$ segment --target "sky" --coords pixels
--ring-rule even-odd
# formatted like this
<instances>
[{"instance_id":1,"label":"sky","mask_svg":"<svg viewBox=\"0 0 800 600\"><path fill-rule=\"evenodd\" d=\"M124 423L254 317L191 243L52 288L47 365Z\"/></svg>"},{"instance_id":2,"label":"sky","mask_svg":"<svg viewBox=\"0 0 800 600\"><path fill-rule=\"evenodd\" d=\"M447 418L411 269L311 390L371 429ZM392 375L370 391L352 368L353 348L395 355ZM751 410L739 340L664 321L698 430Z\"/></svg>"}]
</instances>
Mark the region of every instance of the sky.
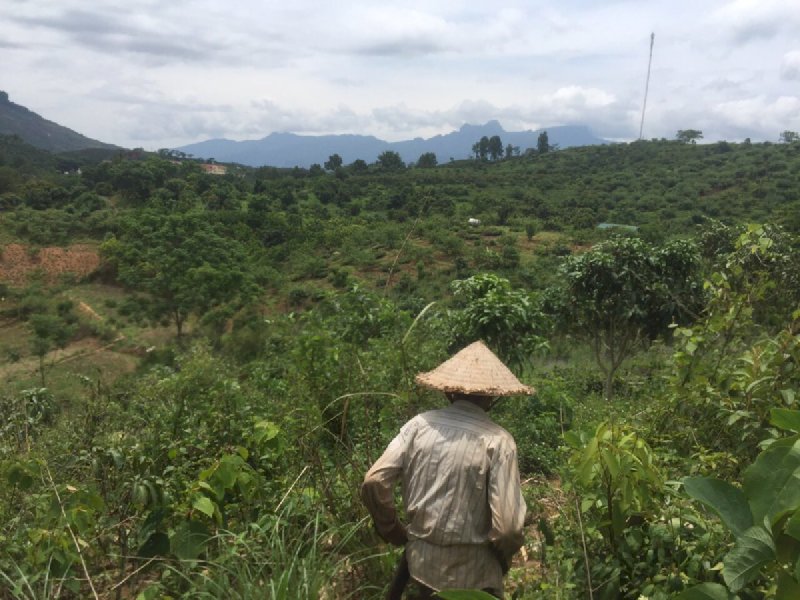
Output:
<instances>
[{"instance_id":1,"label":"sky","mask_svg":"<svg viewBox=\"0 0 800 600\"><path fill-rule=\"evenodd\" d=\"M312 135L347 133L372 135L390 142L451 132L465 123L480 124L496 118L508 132L560 125L587 125L600 137L622 141L639 137L651 32L655 37L643 138L674 138L678 129L701 129L705 141L777 141L783 130L800 131L800 0L499 0L479 2L472 0L344 0L330 1L214 0L1 0L0 13L0 87L16 103L94 139L127 147L168 148L213 138L259 139L275 131Z\"/></svg>"}]
</instances>

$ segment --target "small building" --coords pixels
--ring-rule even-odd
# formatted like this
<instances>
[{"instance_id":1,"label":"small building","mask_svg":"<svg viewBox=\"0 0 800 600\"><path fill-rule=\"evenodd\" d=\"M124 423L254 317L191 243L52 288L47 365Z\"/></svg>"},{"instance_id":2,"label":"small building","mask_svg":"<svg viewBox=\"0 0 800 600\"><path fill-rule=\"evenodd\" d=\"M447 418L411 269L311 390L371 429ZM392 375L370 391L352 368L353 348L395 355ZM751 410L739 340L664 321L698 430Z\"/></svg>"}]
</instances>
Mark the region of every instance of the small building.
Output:
<instances>
[{"instance_id":1,"label":"small building","mask_svg":"<svg viewBox=\"0 0 800 600\"><path fill-rule=\"evenodd\" d=\"M227 175L227 170L226 166L214 163L201 163L201 167L205 173L213 175Z\"/></svg>"},{"instance_id":2,"label":"small building","mask_svg":"<svg viewBox=\"0 0 800 600\"><path fill-rule=\"evenodd\" d=\"M638 227L636 226L622 224L612 223L601 223L597 225L597 229L619 229L634 232L638 231Z\"/></svg>"}]
</instances>

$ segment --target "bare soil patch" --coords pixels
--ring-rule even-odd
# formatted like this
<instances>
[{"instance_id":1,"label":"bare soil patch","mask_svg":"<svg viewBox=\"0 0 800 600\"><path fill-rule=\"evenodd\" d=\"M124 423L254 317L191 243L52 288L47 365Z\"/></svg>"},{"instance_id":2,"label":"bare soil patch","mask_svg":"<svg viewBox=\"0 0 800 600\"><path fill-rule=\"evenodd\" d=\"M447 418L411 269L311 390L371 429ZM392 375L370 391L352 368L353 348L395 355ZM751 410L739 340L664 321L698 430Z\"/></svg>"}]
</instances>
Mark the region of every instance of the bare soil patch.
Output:
<instances>
[{"instance_id":1,"label":"bare soil patch","mask_svg":"<svg viewBox=\"0 0 800 600\"><path fill-rule=\"evenodd\" d=\"M0 281L5 281L15 285L24 285L34 272L41 271L48 282L56 282L60 276L71 275L80 278L85 277L96 270L100 263L99 255L95 247L85 244L75 244L64 248L58 247L47 247L36 250L24 245L15 243L6 245L0 253Z\"/></svg>"}]
</instances>

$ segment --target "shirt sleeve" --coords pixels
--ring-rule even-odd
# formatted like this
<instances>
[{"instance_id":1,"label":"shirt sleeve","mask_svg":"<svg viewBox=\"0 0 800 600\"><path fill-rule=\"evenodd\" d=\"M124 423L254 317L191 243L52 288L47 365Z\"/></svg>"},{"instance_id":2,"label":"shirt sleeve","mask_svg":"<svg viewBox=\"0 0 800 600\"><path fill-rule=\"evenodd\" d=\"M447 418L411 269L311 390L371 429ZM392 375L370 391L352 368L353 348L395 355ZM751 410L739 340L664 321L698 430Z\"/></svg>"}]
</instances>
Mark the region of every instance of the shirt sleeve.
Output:
<instances>
[{"instance_id":1,"label":"shirt sleeve","mask_svg":"<svg viewBox=\"0 0 800 600\"><path fill-rule=\"evenodd\" d=\"M397 512L394 501L393 488L397 482L402 476L406 450L406 426L402 431L392 440L380 458L374 463L365 476L361 489L361 497L363 502L373 519L377 531L386 541L391 541L393 531L400 525L397 518Z\"/></svg>"},{"instance_id":2,"label":"shirt sleeve","mask_svg":"<svg viewBox=\"0 0 800 600\"><path fill-rule=\"evenodd\" d=\"M490 468L488 496L492 522L489 537L490 542L505 560L506 564L510 564L511 558L523 544L524 540L523 530L526 507L521 491L520 477L518 468L516 446L503 452L499 452Z\"/></svg>"}]
</instances>

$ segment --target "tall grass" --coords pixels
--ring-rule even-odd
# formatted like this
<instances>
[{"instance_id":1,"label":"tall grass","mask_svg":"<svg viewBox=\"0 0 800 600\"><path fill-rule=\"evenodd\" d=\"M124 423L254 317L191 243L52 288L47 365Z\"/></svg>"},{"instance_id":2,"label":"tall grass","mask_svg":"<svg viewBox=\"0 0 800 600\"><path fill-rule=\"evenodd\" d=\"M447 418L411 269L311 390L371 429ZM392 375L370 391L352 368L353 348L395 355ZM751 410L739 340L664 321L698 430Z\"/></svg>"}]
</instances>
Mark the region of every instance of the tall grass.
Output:
<instances>
[{"instance_id":1,"label":"tall grass","mask_svg":"<svg viewBox=\"0 0 800 600\"><path fill-rule=\"evenodd\" d=\"M19 564L12 560L9 566L0 566L0 599L29 600L41 600L60 597L65 580L51 576L50 564L38 574L33 575L25 572Z\"/></svg>"},{"instance_id":2,"label":"tall grass","mask_svg":"<svg viewBox=\"0 0 800 600\"><path fill-rule=\"evenodd\" d=\"M360 575L371 560L381 560L386 554L368 554L357 541L357 535L365 531L365 520L355 523L325 527L320 512L308 519L290 506L279 515L269 515L252 524L244 533L220 532L209 546L218 548L219 553L212 559L201 563L189 562L170 567L160 583L150 587L149 593L184 591L178 595L186 599L221 598L236 600L333 600L378 597L382 591L364 580Z\"/></svg>"}]
</instances>

